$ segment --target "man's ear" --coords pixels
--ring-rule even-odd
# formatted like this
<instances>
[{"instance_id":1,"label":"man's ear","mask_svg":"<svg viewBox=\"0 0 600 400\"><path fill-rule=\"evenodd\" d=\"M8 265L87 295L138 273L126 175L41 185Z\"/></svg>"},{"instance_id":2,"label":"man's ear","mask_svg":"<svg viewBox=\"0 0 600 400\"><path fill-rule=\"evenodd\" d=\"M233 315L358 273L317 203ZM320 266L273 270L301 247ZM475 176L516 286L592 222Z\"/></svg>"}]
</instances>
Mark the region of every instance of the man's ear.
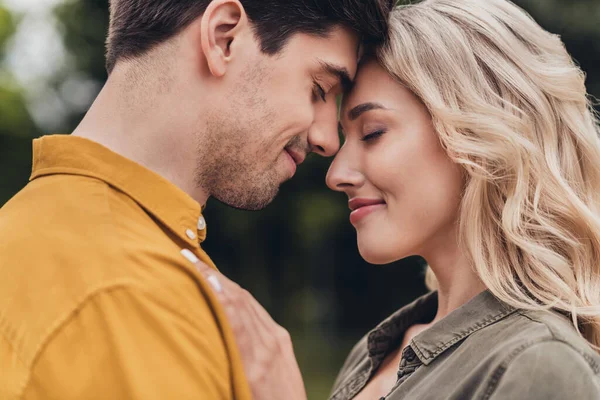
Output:
<instances>
[{"instance_id":1,"label":"man's ear","mask_svg":"<svg viewBox=\"0 0 600 400\"><path fill-rule=\"evenodd\" d=\"M248 27L249 24L247 16L243 7L239 0L213 0L209 4L202 17L201 22L201 46L209 69L212 75L216 77L220 77L224 75L231 57L230 47L232 43L241 32Z\"/></svg>"}]
</instances>

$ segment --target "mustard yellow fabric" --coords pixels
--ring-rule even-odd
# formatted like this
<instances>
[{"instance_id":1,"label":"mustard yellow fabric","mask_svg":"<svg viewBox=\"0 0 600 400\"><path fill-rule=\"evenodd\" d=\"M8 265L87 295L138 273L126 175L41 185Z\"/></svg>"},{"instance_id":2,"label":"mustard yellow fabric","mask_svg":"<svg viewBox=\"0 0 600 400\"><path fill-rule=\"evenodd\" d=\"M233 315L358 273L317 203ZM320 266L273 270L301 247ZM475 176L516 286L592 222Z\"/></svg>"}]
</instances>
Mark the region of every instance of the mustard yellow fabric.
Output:
<instances>
[{"instance_id":1,"label":"mustard yellow fabric","mask_svg":"<svg viewBox=\"0 0 600 400\"><path fill-rule=\"evenodd\" d=\"M186 248L209 265L215 266L200 246L207 232L199 222L202 217L201 206L180 189L158 175L92 141L67 135L56 135L34 140L33 171L29 184L0 210L0 399L61 399L162 399L250 400L251 396L231 330L214 295L182 251Z\"/></svg>"}]
</instances>

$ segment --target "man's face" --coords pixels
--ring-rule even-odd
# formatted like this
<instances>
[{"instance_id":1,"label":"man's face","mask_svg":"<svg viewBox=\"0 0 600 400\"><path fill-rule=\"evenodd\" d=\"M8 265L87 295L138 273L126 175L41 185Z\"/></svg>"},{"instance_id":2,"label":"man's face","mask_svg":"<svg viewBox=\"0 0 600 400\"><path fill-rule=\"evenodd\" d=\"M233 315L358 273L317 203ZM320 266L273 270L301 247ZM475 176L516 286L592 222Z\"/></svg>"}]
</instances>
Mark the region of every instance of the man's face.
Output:
<instances>
[{"instance_id":1,"label":"man's face","mask_svg":"<svg viewBox=\"0 0 600 400\"><path fill-rule=\"evenodd\" d=\"M208 123L199 147L200 155L197 183L218 200L233 207L250 210L258 210L267 206L275 197L281 184L293 176L298 166L312 150L324 156L333 156L339 148L336 96L343 92L344 87L356 74L358 50L358 37L346 28L334 28L326 38L303 34L295 34L280 53L273 56L262 54L257 47L244 55L248 61L237 70L230 71L230 81L223 97L215 96L214 114L206 116Z\"/></svg>"}]
</instances>

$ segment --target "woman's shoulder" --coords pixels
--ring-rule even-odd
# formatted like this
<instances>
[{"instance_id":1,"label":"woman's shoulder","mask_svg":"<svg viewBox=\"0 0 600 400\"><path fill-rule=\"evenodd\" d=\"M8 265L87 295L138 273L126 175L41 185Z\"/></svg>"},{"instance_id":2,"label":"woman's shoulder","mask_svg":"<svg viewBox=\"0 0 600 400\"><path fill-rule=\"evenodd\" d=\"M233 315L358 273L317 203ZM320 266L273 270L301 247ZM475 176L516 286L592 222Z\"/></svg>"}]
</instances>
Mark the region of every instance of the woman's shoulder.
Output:
<instances>
[{"instance_id":1,"label":"woman's shoulder","mask_svg":"<svg viewBox=\"0 0 600 400\"><path fill-rule=\"evenodd\" d=\"M511 348L506 350L511 350L517 353L519 348L524 348L543 343L547 346L561 347L565 346L572 349L576 353L590 361L590 366L600 372L600 356L591 346L577 331L572 322L567 316L551 311L536 311L517 309L513 314L493 325L489 326L487 334L495 338L504 338L496 342Z\"/></svg>"},{"instance_id":2,"label":"woman's shoulder","mask_svg":"<svg viewBox=\"0 0 600 400\"><path fill-rule=\"evenodd\" d=\"M526 399L530 400L554 398L600 399L600 356L576 330L569 318L556 312L515 309L499 301L489 293L485 292L411 340L410 346L418 358L419 372L409 385L425 385L433 379L444 387L454 383L457 398L506 399ZM361 384L368 376L370 370L393 345L397 346L404 330L430 312L435 305L435 294L429 294L404 307L380 324L357 343L346 360L334 387L334 392Z\"/></svg>"},{"instance_id":3,"label":"woman's shoulder","mask_svg":"<svg viewBox=\"0 0 600 400\"><path fill-rule=\"evenodd\" d=\"M486 351L489 365L494 367L488 374L482 389L482 398L488 399L553 398L600 399L600 356L577 332L568 318L555 312L518 310L512 315L471 337L464 343L466 348L475 347Z\"/></svg>"},{"instance_id":4,"label":"woman's shoulder","mask_svg":"<svg viewBox=\"0 0 600 400\"><path fill-rule=\"evenodd\" d=\"M548 338L524 343L508 352L485 382L481 391L483 399L600 399L600 378L598 368L598 357L591 352L583 351L575 344L554 338Z\"/></svg>"}]
</instances>

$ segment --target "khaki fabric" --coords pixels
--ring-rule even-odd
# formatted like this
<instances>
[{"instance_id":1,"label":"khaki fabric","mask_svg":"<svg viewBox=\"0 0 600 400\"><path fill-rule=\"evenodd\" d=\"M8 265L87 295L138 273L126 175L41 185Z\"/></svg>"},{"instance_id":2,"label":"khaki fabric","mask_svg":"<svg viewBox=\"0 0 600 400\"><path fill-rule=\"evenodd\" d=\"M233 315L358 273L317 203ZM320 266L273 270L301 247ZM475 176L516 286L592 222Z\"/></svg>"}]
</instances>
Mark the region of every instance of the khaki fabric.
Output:
<instances>
[{"instance_id":1,"label":"khaki fabric","mask_svg":"<svg viewBox=\"0 0 600 400\"><path fill-rule=\"evenodd\" d=\"M509 400L600 400L600 357L575 330L568 318L555 312L534 312L515 309L499 301L489 291L485 291L412 339L403 352L396 383L384 400L461 400L476 399ZM387 354L398 348L407 328L414 324L430 322L434 317L437 309L437 292L432 292L401 309L374 329L357 344L349 356L338 377L330 400L349 400L356 396L365 386L381 364Z\"/></svg>"}]
</instances>

